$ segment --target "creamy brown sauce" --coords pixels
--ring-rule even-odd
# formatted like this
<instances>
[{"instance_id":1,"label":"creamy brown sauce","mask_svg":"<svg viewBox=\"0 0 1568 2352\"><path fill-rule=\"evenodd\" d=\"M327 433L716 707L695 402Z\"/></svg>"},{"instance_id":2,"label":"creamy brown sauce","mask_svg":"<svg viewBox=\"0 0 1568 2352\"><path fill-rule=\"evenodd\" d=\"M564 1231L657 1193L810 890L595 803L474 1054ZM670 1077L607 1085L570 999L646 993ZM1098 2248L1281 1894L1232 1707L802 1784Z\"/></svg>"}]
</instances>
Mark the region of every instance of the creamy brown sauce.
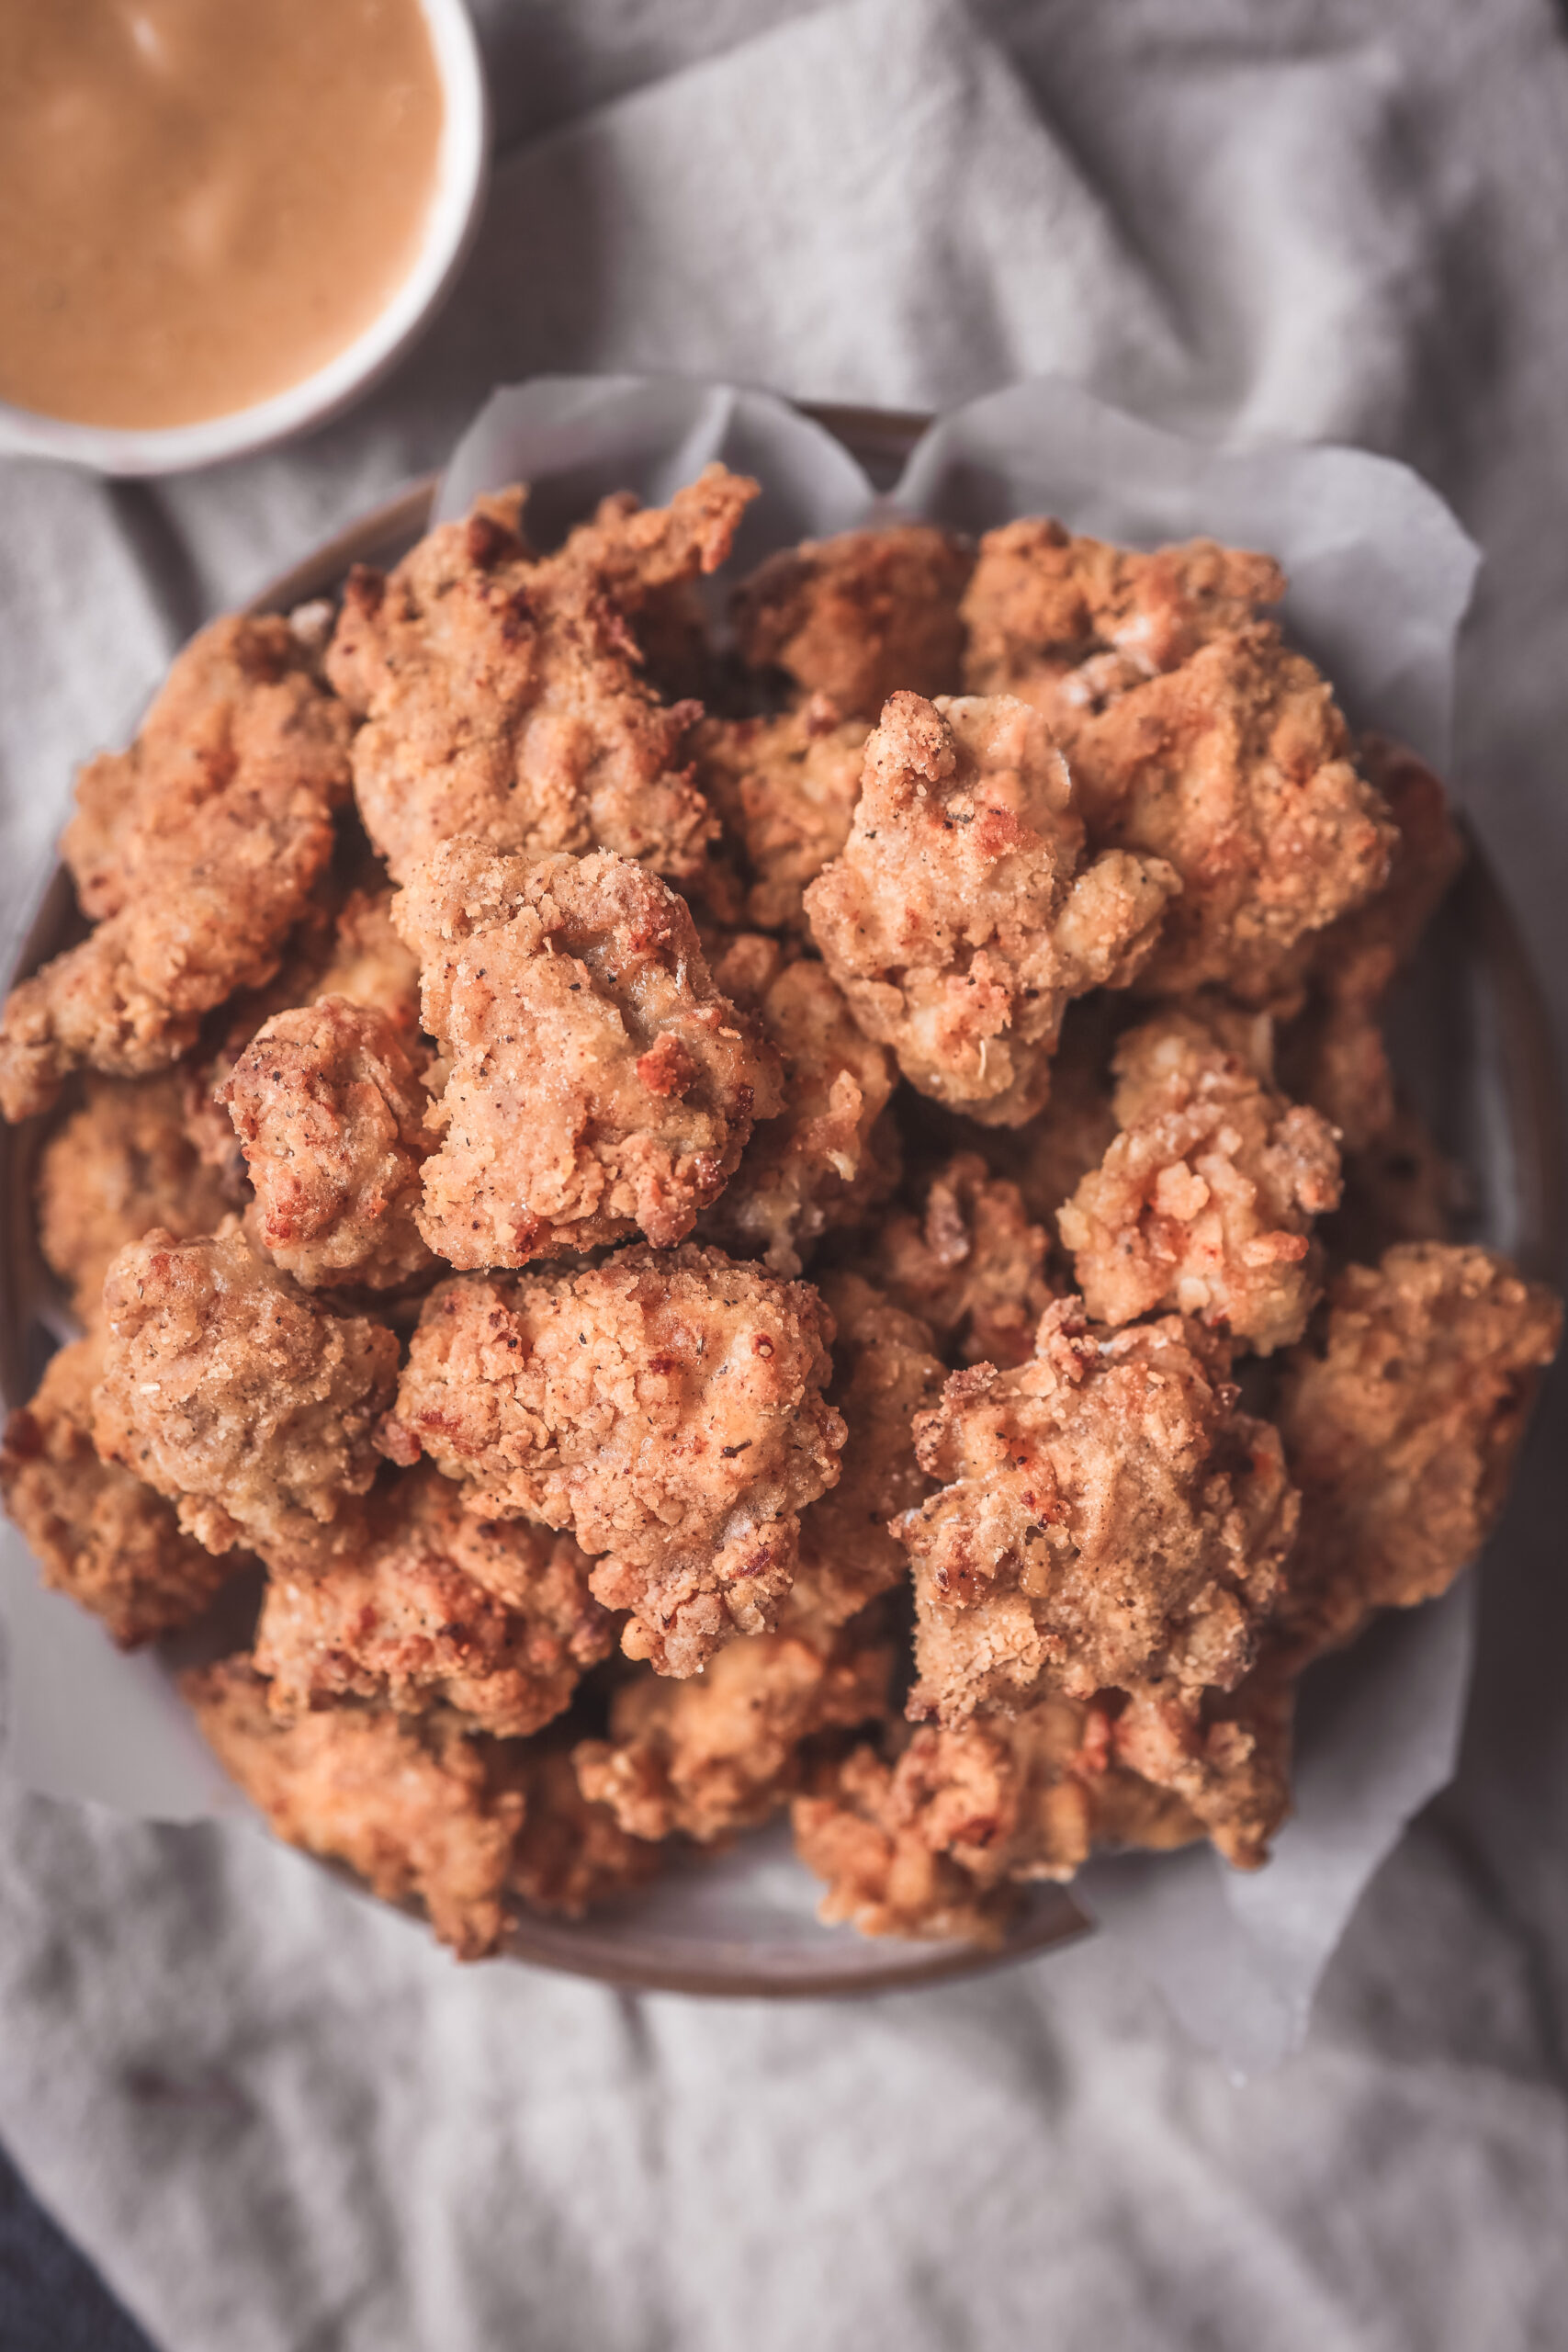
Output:
<instances>
[{"instance_id":1,"label":"creamy brown sauce","mask_svg":"<svg viewBox=\"0 0 1568 2352\"><path fill-rule=\"evenodd\" d=\"M419 0L0 0L0 399L58 417L103 425L150 428L196 422L247 406L303 379L348 345L383 309L416 258L434 182L444 101Z\"/></svg>"}]
</instances>

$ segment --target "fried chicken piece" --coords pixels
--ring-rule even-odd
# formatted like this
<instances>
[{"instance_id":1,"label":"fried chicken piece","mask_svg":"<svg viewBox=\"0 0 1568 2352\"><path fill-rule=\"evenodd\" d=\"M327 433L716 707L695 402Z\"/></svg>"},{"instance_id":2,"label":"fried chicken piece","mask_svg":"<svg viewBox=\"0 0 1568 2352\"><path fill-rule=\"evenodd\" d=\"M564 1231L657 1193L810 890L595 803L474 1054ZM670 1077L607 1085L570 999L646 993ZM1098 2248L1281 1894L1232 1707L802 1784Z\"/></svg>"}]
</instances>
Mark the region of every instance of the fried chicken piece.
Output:
<instances>
[{"instance_id":1,"label":"fried chicken piece","mask_svg":"<svg viewBox=\"0 0 1568 2352\"><path fill-rule=\"evenodd\" d=\"M987 537L964 605L970 640L965 682L971 691L1015 693L1040 708L1071 763L1092 841L1159 855L1176 867L1184 888L1138 985L1147 993L1177 995L1215 982L1250 1004L1274 1001L1287 986L1303 942L1380 888L1394 841L1374 769L1358 775L1343 721L1325 681L1258 613L1284 594L1285 578L1270 559L1198 541L1142 555L1068 535L1054 523L1025 520Z\"/></svg>"},{"instance_id":2,"label":"fried chicken piece","mask_svg":"<svg viewBox=\"0 0 1568 2352\"><path fill-rule=\"evenodd\" d=\"M184 1073L164 1073L132 1082L89 1076L84 1102L52 1136L40 1156L37 1190L39 1249L51 1268L70 1291L77 1316L88 1322L98 1311L107 1265L120 1249L158 1225L185 1238L214 1230L229 1205L217 1175L203 1166L186 1130Z\"/></svg>"},{"instance_id":3,"label":"fried chicken piece","mask_svg":"<svg viewBox=\"0 0 1568 2352\"><path fill-rule=\"evenodd\" d=\"M919 1792L868 1745L819 1775L815 1788L793 1800L791 1816L795 1851L802 1863L828 1887L818 1914L828 1926L850 1921L863 1935L965 1941L989 1948L1000 1943L1016 1900L1015 1890L1004 1881L983 1886L955 1860L922 1837Z\"/></svg>"},{"instance_id":4,"label":"fried chicken piece","mask_svg":"<svg viewBox=\"0 0 1568 2352\"><path fill-rule=\"evenodd\" d=\"M1318 1110L1338 1128L1346 1154L1366 1153L1396 1123L1398 1105L1380 1020L1380 1006L1397 972L1408 960L1464 861L1465 850L1439 780L1415 755L1380 738L1367 738L1359 749L1362 770L1382 791L1397 831L1386 885L1373 898L1303 943L1302 976L1307 990L1306 1008L1280 1033L1279 1065L1287 1091Z\"/></svg>"},{"instance_id":5,"label":"fried chicken piece","mask_svg":"<svg viewBox=\"0 0 1568 2352\"><path fill-rule=\"evenodd\" d=\"M577 1918L596 1904L642 1885L658 1873L663 1859L659 1848L624 1830L608 1806L589 1801L581 1792L569 1748L532 1743L513 1752L526 1806L522 1831L513 1852L509 1887L531 1909Z\"/></svg>"},{"instance_id":6,"label":"fried chicken piece","mask_svg":"<svg viewBox=\"0 0 1568 2352\"><path fill-rule=\"evenodd\" d=\"M1110 1752L1111 1721L1102 1711L1052 1696L1035 1702L1011 1719L974 1720L952 1729L922 1726L891 1764L867 1746L819 1774L812 1792L793 1805L796 1848L804 1863L829 1883L821 1915L829 1921L850 1918L863 1934L996 1941L1012 1906L1012 1891L1026 1882L1070 1880L1095 1846L1166 1850L1202 1836L1201 1826L1179 1798L1141 1780L1116 1762Z\"/></svg>"},{"instance_id":7,"label":"fried chicken piece","mask_svg":"<svg viewBox=\"0 0 1568 2352\"><path fill-rule=\"evenodd\" d=\"M227 618L204 630L177 658L130 751L95 758L77 777L77 808L61 843L94 932L13 990L0 1017L0 1108L11 1121L51 1106L67 1072L82 1067L133 1077L167 1067L196 1042L202 1015L239 989L258 986L277 967L287 936L333 851L332 810L347 796L349 717L310 676L308 654L282 618Z\"/></svg>"},{"instance_id":8,"label":"fried chicken piece","mask_svg":"<svg viewBox=\"0 0 1568 2352\"><path fill-rule=\"evenodd\" d=\"M773 1272L794 1277L825 1232L860 1224L892 1191L899 1175L896 1137L886 1114L897 1082L897 1068L887 1049L864 1036L826 967L809 958L785 963L775 943L742 933L719 960L715 980L749 1008L754 1005L761 1031L776 1051L783 1069L782 1101L773 1115L761 1117L726 1189L700 1220L702 1235L739 1255L759 1255Z\"/></svg>"},{"instance_id":9,"label":"fried chicken piece","mask_svg":"<svg viewBox=\"0 0 1568 2352\"><path fill-rule=\"evenodd\" d=\"M284 1719L344 1696L385 1700L400 1713L421 1713L444 1702L478 1727L502 1737L535 1733L566 1708L584 1668L610 1654L615 1623L588 1592L589 1562L571 1540L519 1521L490 1522L477 1545L454 1484L423 1465L375 1498L367 1516L363 1543L349 1545L324 1569L276 1569L269 1581L255 1640L256 1668L271 1679L270 1705ZM504 1578L505 1598L472 1574L466 1556L477 1548L493 1578Z\"/></svg>"},{"instance_id":10,"label":"fried chicken piece","mask_svg":"<svg viewBox=\"0 0 1568 2352\"><path fill-rule=\"evenodd\" d=\"M1339 1202L1339 1160L1332 1129L1316 1111L1286 1102L1269 1082L1268 1023L1211 1005L1165 1013L1127 1034L1115 1055L1117 1136L1098 1170L1086 1176L1056 1221L1089 1311L1098 1319L1118 1326L1164 1307L1200 1317L1264 1355L1299 1337L1318 1291L1318 1257L1308 1239L1312 1220Z\"/></svg>"},{"instance_id":11,"label":"fried chicken piece","mask_svg":"<svg viewBox=\"0 0 1568 2352\"><path fill-rule=\"evenodd\" d=\"M874 721L891 695L904 689L926 697L958 692L964 643L960 602L975 560L970 550L950 534L928 524L908 523L862 528L781 551L765 561L737 592L732 607L739 651L752 669L781 668L806 694L827 694L843 712Z\"/></svg>"},{"instance_id":12,"label":"fried chicken piece","mask_svg":"<svg viewBox=\"0 0 1568 2352\"><path fill-rule=\"evenodd\" d=\"M1036 705L1054 726L1071 723L1090 687L1108 694L1179 667L1213 638L1245 628L1285 594L1286 579L1274 560L1201 538L1142 553L1068 532L1048 518L1023 518L985 535L962 608L967 633L964 691L973 694L1014 694Z\"/></svg>"},{"instance_id":13,"label":"fried chicken piece","mask_svg":"<svg viewBox=\"0 0 1568 2352\"><path fill-rule=\"evenodd\" d=\"M1025 1363L1032 1356L1035 1328L1053 1294L1043 1271L1049 1239L1043 1228L1029 1222L1018 1186L992 1176L979 1153L958 1153L930 1176L918 1211L897 1210L886 1218L872 1256L874 1273L897 1304L925 1320L944 1350L964 1363L987 1362L1009 1368Z\"/></svg>"},{"instance_id":14,"label":"fried chicken piece","mask_svg":"<svg viewBox=\"0 0 1568 2352\"><path fill-rule=\"evenodd\" d=\"M608 1806L627 1834L656 1842L676 1832L707 1844L765 1821L798 1783L805 1742L822 1731L853 1728L886 1713L892 1651L887 1642L857 1641L848 1630L838 1636L776 1633L730 1644L717 1654L701 1676L676 1683L649 1672L621 1685L611 1702L609 1739L580 1742L572 1756L583 1796Z\"/></svg>"},{"instance_id":15,"label":"fried chicken piece","mask_svg":"<svg viewBox=\"0 0 1568 2352\"><path fill-rule=\"evenodd\" d=\"M1077 1000L1068 1010L1052 1067L1050 1097L1044 1108L1022 1126L987 1132L985 1152L993 1173L1017 1185L1026 1216L1054 1235L1059 1210L1089 1171L1099 1166L1119 1132L1108 1065L1111 1050L1105 1018L1109 999Z\"/></svg>"},{"instance_id":16,"label":"fried chicken piece","mask_svg":"<svg viewBox=\"0 0 1568 2352\"><path fill-rule=\"evenodd\" d=\"M370 1432L395 1392L399 1351L394 1332L367 1317L335 1315L251 1250L237 1219L229 1218L214 1238L181 1242L158 1227L119 1253L105 1279L104 1312L108 1332L103 1379L96 1397L95 1439L103 1459L119 1463L175 1503L179 1526L213 1553L247 1542L277 1567L300 1555L319 1557L324 1535L348 1498L366 1494L378 1467Z\"/></svg>"},{"instance_id":17,"label":"fried chicken piece","mask_svg":"<svg viewBox=\"0 0 1568 2352\"><path fill-rule=\"evenodd\" d=\"M769 1630L795 1570L799 1510L836 1481L844 1423L825 1399L832 1328L817 1294L689 1243L664 1253L636 1247L585 1272L502 1282L469 1276L442 1284L426 1302L381 1445L393 1460L411 1464L423 1448L446 1474L467 1484L470 1506L498 1516L528 1516L570 1532L597 1562L591 1586L604 1606L632 1611L622 1648L678 1677L694 1673L725 1641Z\"/></svg>"},{"instance_id":18,"label":"fried chicken piece","mask_svg":"<svg viewBox=\"0 0 1568 2352\"><path fill-rule=\"evenodd\" d=\"M935 1404L945 1376L929 1327L856 1272L839 1271L822 1277L821 1293L837 1328L829 1401L841 1415L846 1430L838 1482L801 1512L798 1566L778 1620L783 1630L816 1637L840 1625L908 1576L908 1558L888 1522L923 1500L931 1484L916 1462L912 1429L915 1415Z\"/></svg>"},{"instance_id":19,"label":"fried chicken piece","mask_svg":"<svg viewBox=\"0 0 1568 2352\"><path fill-rule=\"evenodd\" d=\"M1049 1065L1068 999L1096 986L1125 986L1151 949L1176 876L1161 861L1113 851L1080 866L1083 833L1066 767L1036 713L1009 697L930 702L898 693L867 742L863 786L847 846L805 893L811 932L863 1030L895 1051L905 1075L919 1089L987 1124L1019 1124L1042 1106L1049 1088Z\"/></svg>"},{"instance_id":20,"label":"fried chicken piece","mask_svg":"<svg viewBox=\"0 0 1568 2352\"><path fill-rule=\"evenodd\" d=\"M1287 1359L1278 1418L1292 1476L1302 1489L1302 1530L1280 1604L1285 1640L1295 1663L1344 1645L1379 1608L1410 1606L1441 1593L1480 1549L1501 1510L1540 1376L1560 1342L1562 1304L1542 1285L1523 1281L1506 1259L1485 1250L1427 1242L1392 1247L1377 1267L1348 1266L1331 1283L1324 1324Z\"/></svg>"},{"instance_id":21,"label":"fried chicken piece","mask_svg":"<svg viewBox=\"0 0 1568 2352\"><path fill-rule=\"evenodd\" d=\"M915 1422L917 1459L942 1488L897 1524L915 1570L919 1679L909 1711L953 1726L977 1710L1006 1713L1036 1697L1124 1693L1127 1709L1155 1715L1183 1758L1204 1766L1205 1787L1179 1792L1224 1849L1224 1768L1234 1739L1212 1736L1203 1711L1208 1695L1235 1690L1251 1666L1295 1531L1297 1502L1273 1428L1237 1410L1226 1349L1179 1317L1111 1334L1094 1329L1072 1299L1055 1303L1042 1319L1033 1363L1008 1373L982 1364L950 1378L939 1407ZM1162 1786L1174 1781L1140 1757L1134 1767Z\"/></svg>"},{"instance_id":22,"label":"fried chicken piece","mask_svg":"<svg viewBox=\"0 0 1568 2352\"><path fill-rule=\"evenodd\" d=\"M222 1092L243 1053L260 1028L281 1013L310 1008L321 996L334 995L385 1015L412 1056L421 1062L419 968L413 955L399 938L391 921L392 890L353 890L340 902L321 892L292 933L279 971L264 989L243 992L229 1005L219 1048L186 1072L185 1125L203 1166L219 1177L228 1206L242 1206L251 1195L244 1158Z\"/></svg>"},{"instance_id":23,"label":"fried chicken piece","mask_svg":"<svg viewBox=\"0 0 1568 2352\"><path fill-rule=\"evenodd\" d=\"M336 919L330 958L301 1003L323 995L336 995L384 1014L410 1047L416 1042L420 1028L420 973L417 956L398 933L392 914L395 894L390 888L374 892L351 891Z\"/></svg>"},{"instance_id":24,"label":"fried chicken piece","mask_svg":"<svg viewBox=\"0 0 1568 2352\"><path fill-rule=\"evenodd\" d=\"M105 1336L101 1327L55 1353L30 1404L10 1415L0 1453L0 1487L7 1510L40 1564L46 1586L67 1594L102 1621L119 1647L130 1648L198 1618L222 1582L250 1561L242 1555L218 1560L180 1530L170 1504L119 1466L100 1462L93 1443L93 1394L102 1371Z\"/></svg>"},{"instance_id":25,"label":"fried chicken piece","mask_svg":"<svg viewBox=\"0 0 1568 2352\"><path fill-rule=\"evenodd\" d=\"M739 847L748 879L744 907L746 920L765 930L806 932L803 890L846 845L858 799L869 720L843 718L830 697L814 693L795 711L771 718L705 718L694 736L696 779Z\"/></svg>"},{"instance_id":26,"label":"fried chicken piece","mask_svg":"<svg viewBox=\"0 0 1568 2352\"><path fill-rule=\"evenodd\" d=\"M435 1140L424 1124L430 1102L422 1081L425 1057L386 1012L325 994L310 1007L283 1012L264 1023L220 1088L255 1191L254 1233L268 1255L306 1290L354 1284L378 1290L398 1288L434 1272L436 1262L418 1229L423 1169Z\"/></svg>"},{"instance_id":27,"label":"fried chicken piece","mask_svg":"<svg viewBox=\"0 0 1568 2352\"><path fill-rule=\"evenodd\" d=\"M531 558L519 535L522 492L479 502L466 523L439 526L387 577L361 570L351 574L327 666L335 689L364 724L354 744L355 789L366 828L400 883L443 842L461 833L528 856L603 847L684 883L701 876L717 825L690 777L686 741L701 706L661 703L645 680L635 626L652 598L722 562L755 484L712 465L662 510L636 511L612 499L551 557Z\"/></svg>"},{"instance_id":28,"label":"fried chicken piece","mask_svg":"<svg viewBox=\"0 0 1568 2352\"><path fill-rule=\"evenodd\" d=\"M781 1104L778 1058L756 1023L715 988L686 904L656 877L610 853L529 860L498 854L468 837L445 843L412 876L396 909L398 925L423 962L424 1020L450 1072L428 1121L445 1138L425 1166L419 1227L430 1246L457 1267L520 1266L534 1259L621 1240L641 1231L660 1248L682 1239L737 1167L756 1114L771 1115Z\"/></svg>"},{"instance_id":29,"label":"fried chicken piece","mask_svg":"<svg viewBox=\"0 0 1568 2352\"><path fill-rule=\"evenodd\" d=\"M346 1863L381 1899L400 1904L415 1895L424 1905L435 1933L462 1960L480 1959L499 1948L526 1803L506 1747L468 1734L449 1716L400 1716L389 1708L345 1703L282 1722L269 1710L266 1684L244 1657L182 1676L181 1687L220 1764L266 1816L276 1836L291 1845Z\"/></svg>"},{"instance_id":30,"label":"fried chicken piece","mask_svg":"<svg viewBox=\"0 0 1568 2352\"><path fill-rule=\"evenodd\" d=\"M1136 978L1141 993L1173 997L1217 984L1239 1001L1260 1006L1277 1000L1295 971L1301 942L1369 899L1385 882L1396 834L1380 794L1358 771L1332 689L1307 660L1287 648L1273 627L1260 624L1201 645L1184 665L1104 698L1086 684L1083 706L1070 726L1053 720L1075 778L1092 842L1168 861L1181 881L1156 948Z\"/></svg>"}]
</instances>

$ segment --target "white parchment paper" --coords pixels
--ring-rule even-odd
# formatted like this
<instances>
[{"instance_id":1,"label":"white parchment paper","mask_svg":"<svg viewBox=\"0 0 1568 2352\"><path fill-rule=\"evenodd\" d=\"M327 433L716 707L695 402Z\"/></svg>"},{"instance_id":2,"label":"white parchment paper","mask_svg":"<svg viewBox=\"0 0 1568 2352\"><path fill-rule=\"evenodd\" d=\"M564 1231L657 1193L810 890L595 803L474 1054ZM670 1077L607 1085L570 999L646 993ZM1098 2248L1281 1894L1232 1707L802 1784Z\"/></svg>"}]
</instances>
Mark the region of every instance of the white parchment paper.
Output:
<instances>
[{"instance_id":1,"label":"white parchment paper","mask_svg":"<svg viewBox=\"0 0 1568 2352\"><path fill-rule=\"evenodd\" d=\"M1064 380L1021 384L954 412L927 431L891 496L894 506L975 532L1021 514L1053 513L1072 527L1140 546L1203 533L1277 554L1292 578L1284 625L1331 676L1354 723L1398 734L1441 769L1450 757L1456 638L1472 587L1478 553L1441 500L1404 466L1360 451L1325 447L1221 447L1182 439L1119 412ZM1265 2069L1300 2042L1317 1983L1360 1894L1406 1822L1452 1773L1470 1671L1472 1605L1468 1578L1443 1600L1380 1626L1353 1651L1306 1678L1298 1737L1295 1815L1261 1874L1230 1872L1209 1849L1097 1861L1077 1884L1103 1929L1131 1949L1193 2033L1237 2073ZM478 492L526 481L530 535L547 547L607 491L629 487L657 503L713 458L759 477L764 492L746 518L730 571L735 577L777 547L852 526L887 504L834 437L778 399L724 384L624 377L538 379L494 392L454 452L437 499L440 518L460 514ZM0 1553L6 1647L5 1750L10 1771L34 1790L164 1821L204 1817L237 1804L175 1693L169 1659L153 1652L125 1658L71 1602L43 1592L21 1540L7 1527ZM795 1899L812 1899L802 1871Z\"/></svg>"}]
</instances>

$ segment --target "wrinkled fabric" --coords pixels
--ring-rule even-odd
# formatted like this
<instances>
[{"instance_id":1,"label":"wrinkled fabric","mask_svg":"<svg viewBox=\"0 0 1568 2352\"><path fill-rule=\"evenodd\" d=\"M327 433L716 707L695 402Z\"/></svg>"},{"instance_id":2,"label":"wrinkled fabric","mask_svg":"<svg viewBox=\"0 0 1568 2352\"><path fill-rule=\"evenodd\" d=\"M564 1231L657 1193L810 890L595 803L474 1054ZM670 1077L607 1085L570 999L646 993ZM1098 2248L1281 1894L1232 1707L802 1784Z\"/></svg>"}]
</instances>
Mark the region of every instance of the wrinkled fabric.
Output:
<instances>
[{"instance_id":1,"label":"wrinkled fabric","mask_svg":"<svg viewBox=\"0 0 1568 2352\"><path fill-rule=\"evenodd\" d=\"M637 1999L503 1965L459 1972L415 1930L236 1823L158 1830L17 1793L0 1795L0 2137L167 2352L604 2347L1129 2347L1442 2352L1563 2343L1568 2195L1568 1907L1561 1383L1483 1577L1479 1679L1461 1776L1381 1872L1330 1973L1305 2052L1269 2078L1238 2087L1199 2054L1107 1938L948 1990L831 2007ZM767 0L488 0L479 9L506 150L466 277L429 337L367 404L301 444L165 485L108 486L37 464L0 464L0 920L13 932L44 867L76 757L121 733L178 639L411 475L435 465L491 382L549 368L716 372L802 395L927 407L1049 371L1190 432L1343 439L1401 455L1428 472L1488 556L1461 681L1458 753L1478 826L1521 914L1555 1010L1568 1011L1558 899L1568 863L1568 47L1544 0L866 0L809 12Z\"/></svg>"}]
</instances>

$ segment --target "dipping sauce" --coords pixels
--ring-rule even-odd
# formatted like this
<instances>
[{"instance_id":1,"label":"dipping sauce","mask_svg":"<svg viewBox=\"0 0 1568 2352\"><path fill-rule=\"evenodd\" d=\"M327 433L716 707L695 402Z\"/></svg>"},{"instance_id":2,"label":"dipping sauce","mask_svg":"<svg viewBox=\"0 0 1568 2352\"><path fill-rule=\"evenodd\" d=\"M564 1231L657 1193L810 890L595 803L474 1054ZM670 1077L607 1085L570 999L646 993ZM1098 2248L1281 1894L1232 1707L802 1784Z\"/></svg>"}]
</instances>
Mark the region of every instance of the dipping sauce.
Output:
<instances>
[{"instance_id":1,"label":"dipping sauce","mask_svg":"<svg viewBox=\"0 0 1568 2352\"><path fill-rule=\"evenodd\" d=\"M202 421L252 405L304 379L350 344L383 310L415 262L434 184L444 115L442 85L419 0L0 0L0 400L56 417L105 426L152 429Z\"/></svg>"}]
</instances>

